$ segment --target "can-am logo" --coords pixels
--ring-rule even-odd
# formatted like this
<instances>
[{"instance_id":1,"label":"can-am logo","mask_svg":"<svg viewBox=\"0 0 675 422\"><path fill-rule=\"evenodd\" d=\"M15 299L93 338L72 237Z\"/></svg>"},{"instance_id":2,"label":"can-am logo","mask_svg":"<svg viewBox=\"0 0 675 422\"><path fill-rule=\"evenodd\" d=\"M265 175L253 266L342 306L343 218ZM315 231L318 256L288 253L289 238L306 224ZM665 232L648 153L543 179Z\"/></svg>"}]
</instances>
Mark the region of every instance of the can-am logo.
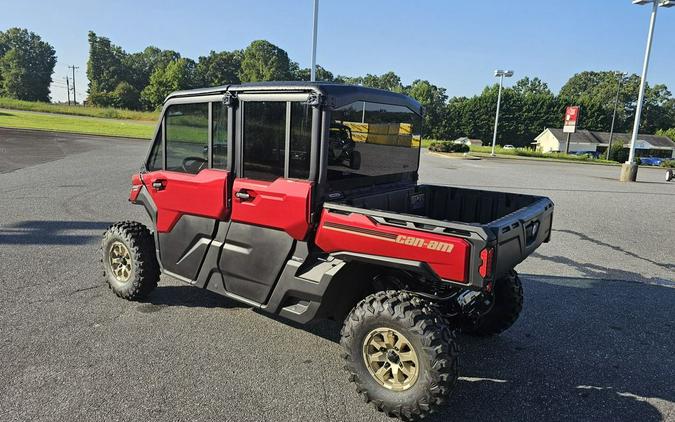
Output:
<instances>
[{"instance_id":1,"label":"can-am logo","mask_svg":"<svg viewBox=\"0 0 675 422\"><path fill-rule=\"evenodd\" d=\"M395 240L396 243L439 251L444 252L451 252L453 248L453 245L445 242L436 241L432 240L428 241L422 238L412 237L413 236L398 235Z\"/></svg>"}]
</instances>

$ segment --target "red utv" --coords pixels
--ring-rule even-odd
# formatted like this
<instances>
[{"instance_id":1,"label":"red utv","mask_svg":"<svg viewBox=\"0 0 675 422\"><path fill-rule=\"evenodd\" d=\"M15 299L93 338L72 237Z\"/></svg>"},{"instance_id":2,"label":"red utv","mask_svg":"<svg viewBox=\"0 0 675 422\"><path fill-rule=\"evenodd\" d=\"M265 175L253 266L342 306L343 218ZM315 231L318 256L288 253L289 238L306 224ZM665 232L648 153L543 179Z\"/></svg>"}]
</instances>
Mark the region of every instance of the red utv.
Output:
<instances>
[{"instance_id":1,"label":"red utv","mask_svg":"<svg viewBox=\"0 0 675 422\"><path fill-rule=\"evenodd\" d=\"M340 335L347 370L360 395L381 411L405 419L424 417L443 403L458 378L457 351L453 335L455 329L478 335L494 335L512 326L522 309L523 291L514 267L550 238L554 204L545 197L417 184L420 152L421 106L410 97L380 90L339 84L270 82L176 92L167 98L149 153L140 172L133 176L129 201L145 207L155 227L149 228L135 222L116 223L106 231L101 247L106 281L118 296L135 301L147 296L157 284L160 272L302 324L322 317L345 321Z\"/></svg>"}]
</instances>

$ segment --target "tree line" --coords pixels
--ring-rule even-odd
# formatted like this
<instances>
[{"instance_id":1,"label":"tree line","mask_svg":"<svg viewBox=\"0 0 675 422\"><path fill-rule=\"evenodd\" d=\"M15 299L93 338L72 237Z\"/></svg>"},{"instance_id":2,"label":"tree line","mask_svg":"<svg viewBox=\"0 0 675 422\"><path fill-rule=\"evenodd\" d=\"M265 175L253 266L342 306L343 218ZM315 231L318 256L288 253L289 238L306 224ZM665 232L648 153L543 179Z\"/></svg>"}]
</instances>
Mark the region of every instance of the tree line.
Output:
<instances>
[{"instance_id":1,"label":"tree line","mask_svg":"<svg viewBox=\"0 0 675 422\"><path fill-rule=\"evenodd\" d=\"M310 70L291 60L285 50L265 40L256 40L242 50L211 52L194 60L172 50L164 50L150 46L139 52L129 53L106 38L89 31L89 55L87 63L88 89L88 103L97 106L108 106L139 110L156 110L171 91L202 87L271 80L309 80ZM556 96L545 82L536 77L524 77L503 90L498 142L526 146L546 127L561 127L565 108L570 105L581 105L580 129L609 131L619 84L615 132L628 132L632 128L640 79L638 75L625 76L615 71L585 71L572 76ZM491 140L499 85L487 86L480 94L470 97L449 97L445 89L426 80L417 79L407 86L396 73L390 71L380 75L350 76L336 75L318 65L317 80L354 84L390 90L412 96L423 105L425 112L425 137L439 139L453 139L462 136L482 139L486 143ZM0 33L0 95L27 100L48 101L51 78L56 60L54 49L37 35L24 29L13 28ZM641 125L641 133L661 133L672 136L675 131L675 100L665 84L647 86Z\"/></svg>"}]
</instances>

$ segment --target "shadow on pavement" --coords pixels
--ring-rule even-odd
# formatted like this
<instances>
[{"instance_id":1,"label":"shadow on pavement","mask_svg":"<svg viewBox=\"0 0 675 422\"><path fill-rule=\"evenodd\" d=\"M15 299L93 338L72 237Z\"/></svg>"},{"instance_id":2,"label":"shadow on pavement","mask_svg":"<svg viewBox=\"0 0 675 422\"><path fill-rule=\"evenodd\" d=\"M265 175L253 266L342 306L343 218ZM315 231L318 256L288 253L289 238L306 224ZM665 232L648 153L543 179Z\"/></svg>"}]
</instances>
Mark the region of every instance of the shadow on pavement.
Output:
<instances>
[{"instance_id":1,"label":"shadow on pavement","mask_svg":"<svg viewBox=\"0 0 675 422\"><path fill-rule=\"evenodd\" d=\"M233 300L205 289L200 289L189 285L181 286L163 286L159 285L143 302L144 303L159 306L178 306L189 307L212 308L250 308L250 306Z\"/></svg>"},{"instance_id":2,"label":"shadow on pavement","mask_svg":"<svg viewBox=\"0 0 675 422\"><path fill-rule=\"evenodd\" d=\"M499 336L484 339L460 335L460 379L447 407L429 420L435 421L486 420L515 421L525 420L624 421L659 421L667 419L668 409L675 409L675 360L672 353L675 348L675 289L664 286L602 279L522 275L525 288L525 306L522 316L511 329ZM150 295L142 312L152 312L165 306L228 307L248 307L207 291L188 286L162 286ZM304 330L333 342L339 342L340 322L322 321L303 326L271 315L272 320Z\"/></svg>"},{"instance_id":3,"label":"shadow on pavement","mask_svg":"<svg viewBox=\"0 0 675 422\"><path fill-rule=\"evenodd\" d=\"M0 226L0 245L4 244L15 245L79 245L96 242L101 238L102 232L112 223L100 221L73 221L46 220L42 221L24 221L5 226Z\"/></svg>"},{"instance_id":4,"label":"shadow on pavement","mask_svg":"<svg viewBox=\"0 0 675 422\"><path fill-rule=\"evenodd\" d=\"M661 263L638 255L621 247L596 239L590 237L586 234L571 230L563 229L553 229L553 232L562 233L573 235L578 237L582 240L587 241L596 245L606 247L618 252L620 252L630 256L663 268L675 270L675 263ZM540 258L545 259L547 257L539 255Z\"/></svg>"},{"instance_id":5,"label":"shadow on pavement","mask_svg":"<svg viewBox=\"0 0 675 422\"><path fill-rule=\"evenodd\" d=\"M675 348L673 333L675 312L675 289L666 287L627 282L540 276L523 276L525 287L525 307L521 319L508 331L499 336L485 339L460 336L460 380L447 409L431 420L444 421L465 420L469 414L471 420L585 420L660 421L667 417L658 410L675 406L675 364L672 353Z\"/></svg>"}]
</instances>

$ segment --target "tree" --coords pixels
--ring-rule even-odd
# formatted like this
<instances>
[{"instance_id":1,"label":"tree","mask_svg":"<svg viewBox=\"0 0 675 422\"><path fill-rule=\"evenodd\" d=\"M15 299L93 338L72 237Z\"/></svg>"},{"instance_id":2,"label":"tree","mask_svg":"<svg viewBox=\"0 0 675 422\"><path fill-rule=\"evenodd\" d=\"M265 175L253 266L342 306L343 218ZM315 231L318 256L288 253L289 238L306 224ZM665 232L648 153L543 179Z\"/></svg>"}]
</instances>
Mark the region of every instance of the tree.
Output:
<instances>
[{"instance_id":1,"label":"tree","mask_svg":"<svg viewBox=\"0 0 675 422\"><path fill-rule=\"evenodd\" d=\"M36 34L20 28L11 28L4 32L0 32L0 95L30 101L50 101L50 85L52 81L52 76L56 61L55 51L51 45L44 41Z\"/></svg>"},{"instance_id":2,"label":"tree","mask_svg":"<svg viewBox=\"0 0 675 422\"><path fill-rule=\"evenodd\" d=\"M309 81L311 78L311 72L310 68L304 68L300 69L297 63L291 62L291 68L292 80L303 81ZM316 81L333 82L337 80L332 73L319 65L317 65L316 72Z\"/></svg>"},{"instance_id":3,"label":"tree","mask_svg":"<svg viewBox=\"0 0 675 422\"><path fill-rule=\"evenodd\" d=\"M406 88L407 94L416 99L423 106L424 112L424 136L439 139L443 139L442 122L444 115L445 107L447 100L446 89L438 87L425 80L415 80L410 86Z\"/></svg>"},{"instance_id":4,"label":"tree","mask_svg":"<svg viewBox=\"0 0 675 422\"><path fill-rule=\"evenodd\" d=\"M180 58L180 54L171 50L162 50L153 46L148 46L141 52L130 54L126 54L122 60L122 63L125 69L126 79L134 88L140 92L149 82L150 77L155 70L160 67L164 68L171 62Z\"/></svg>"},{"instance_id":5,"label":"tree","mask_svg":"<svg viewBox=\"0 0 675 422\"><path fill-rule=\"evenodd\" d=\"M197 87L198 83L198 79L196 69L196 63L191 59L181 58L170 63L164 68L160 67L155 70L151 76L149 84L145 87L141 93L141 101L148 109L154 109L161 105L166 97L172 92L179 90L189 89Z\"/></svg>"},{"instance_id":6,"label":"tree","mask_svg":"<svg viewBox=\"0 0 675 422\"><path fill-rule=\"evenodd\" d=\"M403 92L403 86L400 77L392 71L390 71L379 76L376 75L368 74L362 79L363 86L371 87L376 88L387 90L394 92Z\"/></svg>"},{"instance_id":7,"label":"tree","mask_svg":"<svg viewBox=\"0 0 675 422\"><path fill-rule=\"evenodd\" d=\"M131 109L136 109L140 107L140 99L139 92L136 88L126 81L121 81L115 89L112 94L112 102L115 107Z\"/></svg>"},{"instance_id":8,"label":"tree","mask_svg":"<svg viewBox=\"0 0 675 422\"><path fill-rule=\"evenodd\" d=\"M284 50L265 40L255 40L244 50L241 62L241 68L239 72L239 77L242 82L250 82L280 80L286 80L290 78L290 61L288 55Z\"/></svg>"},{"instance_id":9,"label":"tree","mask_svg":"<svg viewBox=\"0 0 675 422\"><path fill-rule=\"evenodd\" d=\"M89 58L87 62L87 76L89 80L89 84L88 89L91 102L96 105L111 105L98 102L105 98L109 98L109 94L123 81L127 79L127 72L124 62L126 54L120 47L112 44L108 38L103 37L99 37L92 31L88 32L89 52Z\"/></svg>"},{"instance_id":10,"label":"tree","mask_svg":"<svg viewBox=\"0 0 675 422\"><path fill-rule=\"evenodd\" d=\"M204 86L218 86L230 84L236 84L240 83L239 74L243 53L239 50L229 52L225 51L219 52L211 51L208 56L203 56L199 57L196 69L201 83L200 84Z\"/></svg>"},{"instance_id":11,"label":"tree","mask_svg":"<svg viewBox=\"0 0 675 422\"><path fill-rule=\"evenodd\" d=\"M542 95L553 96L553 94L546 83L542 81L537 77L531 79L527 76L516 82L516 84L512 88L515 93L519 95Z\"/></svg>"}]
</instances>

